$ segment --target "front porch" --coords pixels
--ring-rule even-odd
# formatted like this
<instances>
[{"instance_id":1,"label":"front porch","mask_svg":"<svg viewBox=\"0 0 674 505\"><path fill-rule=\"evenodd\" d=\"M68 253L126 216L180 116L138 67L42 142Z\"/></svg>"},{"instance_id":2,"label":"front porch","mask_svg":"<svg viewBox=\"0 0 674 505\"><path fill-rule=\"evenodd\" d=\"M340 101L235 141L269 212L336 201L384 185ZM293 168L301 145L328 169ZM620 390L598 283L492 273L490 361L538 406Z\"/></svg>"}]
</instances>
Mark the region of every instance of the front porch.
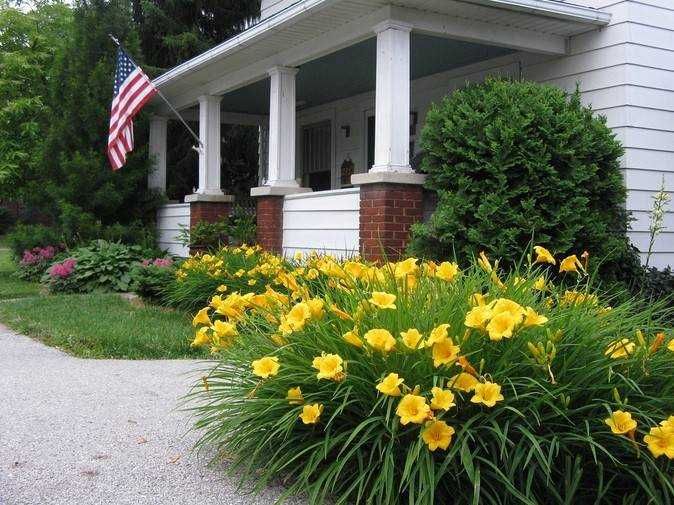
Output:
<instances>
[{"instance_id":1,"label":"front porch","mask_svg":"<svg viewBox=\"0 0 674 505\"><path fill-rule=\"evenodd\" d=\"M420 157L419 135L430 105L467 81L478 81L489 75L522 77L522 59L546 55L564 55L568 36L590 30L609 22L606 14L557 2L484 0L464 2L407 1L405 9L383 1L310 1L293 3L238 36L181 65L154 81L161 91L190 118L199 120L199 135L204 145L198 156L199 177L197 190L183 199L189 206L189 219L185 214L186 206L180 207L183 223L225 214L234 202L231 193L220 184L221 124L252 124L259 129L259 185L250 189L258 204L258 240L266 248L280 252L319 250L341 255L358 253L376 260L382 251L393 257L404 248L411 224L423 218L423 175L416 173ZM152 122L150 145L157 167L149 182L152 187L166 188L166 111L159 106ZM172 233L161 216L176 214L178 207L160 213L160 227Z\"/></svg>"}]
</instances>

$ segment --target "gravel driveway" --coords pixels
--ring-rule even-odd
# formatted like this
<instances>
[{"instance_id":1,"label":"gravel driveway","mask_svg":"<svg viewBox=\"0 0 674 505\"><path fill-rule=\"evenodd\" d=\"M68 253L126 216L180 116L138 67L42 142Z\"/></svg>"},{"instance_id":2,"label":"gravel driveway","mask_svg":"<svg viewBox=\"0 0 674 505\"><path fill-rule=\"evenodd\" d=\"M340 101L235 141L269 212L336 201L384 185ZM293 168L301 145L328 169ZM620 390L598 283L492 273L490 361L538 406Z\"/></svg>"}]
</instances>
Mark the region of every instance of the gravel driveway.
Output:
<instances>
[{"instance_id":1,"label":"gravel driveway","mask_svg":"<svg viewBox=\"0 0 674 505\"><path fill-rule=\"evenodd\" d=\"M179 398L186 393L199 367L198 362L185 360L155 361L95 360L78 359L11 331L0 325L0 505L39 504L158 504L205 505L272 504L279 493L279 489L270 489L256 497L237 491L235 482L228 481L222 471L208 469L203 457L191 451L196 435L190 432L187 414L176 410Z\"/></svg>"}]
</instances>

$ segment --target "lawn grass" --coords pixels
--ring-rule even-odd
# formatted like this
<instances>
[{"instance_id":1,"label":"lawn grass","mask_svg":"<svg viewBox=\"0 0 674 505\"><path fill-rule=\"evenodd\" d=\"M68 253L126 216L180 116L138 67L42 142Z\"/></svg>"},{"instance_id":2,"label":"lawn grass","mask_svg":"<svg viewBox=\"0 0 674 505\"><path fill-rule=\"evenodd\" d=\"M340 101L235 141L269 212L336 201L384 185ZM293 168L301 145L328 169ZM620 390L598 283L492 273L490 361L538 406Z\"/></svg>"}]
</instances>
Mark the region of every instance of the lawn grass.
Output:
<instances>
[{"instance_id":1,"label":"lawn grass","mask_svg":"<svg viewBox=\"0 0 674 505\"><path fill-rule=\"evenodd\" d=\"M188 314L152 306L138 307L114 294L83 294L79 295L55 295L0 302L0 321L17 331L41 340L48 345L55 346L78 357L89 358L153 359L168 358L198 358L207 356L203 351L190 348L190 343L193 332Z\"/></svg>"},{"instance_id":2,"label":"lawn grass","mask_svg":"<svg viewBox=\"0 0 674 505\"><path fill-rule=\"evenodd\" d=\"M25 281L11 275L16 271L17 267L13 260L9 249L0 247L0 300L19 298L38 295L40 290L39 284Z\"/></svg>"}]
</instances>

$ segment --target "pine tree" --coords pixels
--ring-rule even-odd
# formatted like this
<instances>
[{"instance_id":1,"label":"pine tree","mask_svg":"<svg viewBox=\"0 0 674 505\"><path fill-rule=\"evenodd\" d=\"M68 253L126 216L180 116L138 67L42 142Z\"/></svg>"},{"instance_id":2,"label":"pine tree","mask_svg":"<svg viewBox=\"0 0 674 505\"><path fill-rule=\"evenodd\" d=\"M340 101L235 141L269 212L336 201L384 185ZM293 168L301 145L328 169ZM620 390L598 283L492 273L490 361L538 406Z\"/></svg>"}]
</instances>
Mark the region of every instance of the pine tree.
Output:
<instances>
[{"instance_id":1,"label":"pine tree","mask_svg":"<svg viewBox=\"0 0 674 505\"><path fill-rule=\"evenodd\" d=\"M61 225L65 221L77 233L85 234L82 228L117 223L126 224L138 219L150 216L158 197L146 189L146 180L150 167L147 155L147 124L141 117L135 120L135 148L128 158L127 164L118 172L111 171L106 155L106 149L116 49L108 34L113 33L123 40L132 54L139 54L139 41L132 22L131 5L126 1L82 0L74 8L73 34L49 75L49 100L52 116L49 131L40 148L40 154L33 168L29 183L32 203L49 212Z\"/></svg>"},{"instance_id":2,"label":"pine tree","mask_svg":"<svg viewBox=\"0 0 674 505\"><path fill-rule=\"evenodd\" d=\"M139 30L141 47L147 63L160 69L166 69L176 65L204 51L244 30L260 14L260 0L202 0L198 1L178 0L133 0L133 16Z\"/></svg>"}]
</instances>

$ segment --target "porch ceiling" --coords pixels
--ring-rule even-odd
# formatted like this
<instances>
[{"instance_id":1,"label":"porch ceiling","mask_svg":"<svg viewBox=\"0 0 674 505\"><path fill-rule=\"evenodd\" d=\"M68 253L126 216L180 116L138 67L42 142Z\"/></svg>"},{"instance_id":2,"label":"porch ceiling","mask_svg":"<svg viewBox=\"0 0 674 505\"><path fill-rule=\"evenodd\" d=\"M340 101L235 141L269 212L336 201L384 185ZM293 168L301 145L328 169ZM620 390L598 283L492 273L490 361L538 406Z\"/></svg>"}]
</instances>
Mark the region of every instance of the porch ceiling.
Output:
<instances>
[{"instance_id":1,"label":"porch ceiling","mask_svg":"<svg viewBox=\"0 0 674 505\"><path fill-rule=\"evenodd\" d=\"M299 66L371 38L373 26L386 19L396 19L412 24L414 34L438 35L453 40L527 51L549 53L564 53L566 37L607 24L610 18L608 14L592 9L553 0L300 0L238 35L178 66L154 80L155 85L179 108L193 105L200 94L223 94L261 80L274 65ZM161 111L160 101L155 98L155 103Z\"/></svg>"},{"instance_id":2,"label":"porch ceiling","mask_svg":"<svg viewBox=\"0 0 674 505\"><path fill-rule=\"evenodd\" d=\"M376 39L374 37L300 66L297 78L297 100L302 108L310 107L370 91L375 89ZM506 54L513 51L508 49L412 33L411 48L411 78L415 79ZM256 114L268 114L269 106L269 79L264 79L224 95L222 103L222 111Z\"/></svg>"}]
</instances>

